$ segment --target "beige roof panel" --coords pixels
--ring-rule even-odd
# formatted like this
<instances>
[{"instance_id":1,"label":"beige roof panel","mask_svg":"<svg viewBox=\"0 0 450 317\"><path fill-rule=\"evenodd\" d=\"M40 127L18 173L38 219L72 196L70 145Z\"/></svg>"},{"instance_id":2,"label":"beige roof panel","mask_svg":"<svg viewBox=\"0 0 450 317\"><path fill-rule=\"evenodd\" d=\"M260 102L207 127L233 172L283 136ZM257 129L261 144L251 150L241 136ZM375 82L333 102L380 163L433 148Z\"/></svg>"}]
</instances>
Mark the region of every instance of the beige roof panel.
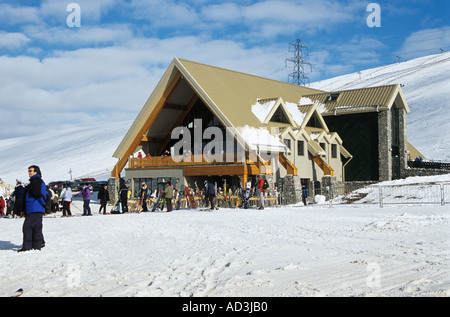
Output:
<instances>
[{"instance_id":1,"label":"beige roof panel","mask_svg":"<svg viewBox=\"0 0 450 317\"><path fill-rule=\"evenodd\" d=\"M399 85L390 85L373 87L331 92L324 92L317 94L302 96L310 99L318 104L322 105L325 110L322 114L325 115L331 115L337 112L342 113L374 111L390 109L395 101L399 103L397 106L405 108L408 113L409 110ZM299 106L300 109L306 106Z\"/></svg>"}]
</instances>

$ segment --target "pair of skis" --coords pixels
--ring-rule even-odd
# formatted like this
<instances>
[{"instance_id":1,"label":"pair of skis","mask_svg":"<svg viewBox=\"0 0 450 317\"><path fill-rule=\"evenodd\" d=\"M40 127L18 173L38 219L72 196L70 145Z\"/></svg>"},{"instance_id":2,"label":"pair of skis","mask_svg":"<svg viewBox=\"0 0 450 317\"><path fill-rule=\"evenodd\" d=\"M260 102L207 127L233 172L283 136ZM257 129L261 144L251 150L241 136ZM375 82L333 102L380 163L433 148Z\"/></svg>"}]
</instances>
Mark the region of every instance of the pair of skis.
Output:
<instances>
[{"instance_id":1,"label":"pair of skis","mask_svg":"<svg viewBox=\"0 0 450 317\"><path fill-rule=\"evenodd\" d=\"M20 297L24 292L25 291L21 288L19 288L16 292L11 295L10 297Z\"/></svg>"}]
</instances>

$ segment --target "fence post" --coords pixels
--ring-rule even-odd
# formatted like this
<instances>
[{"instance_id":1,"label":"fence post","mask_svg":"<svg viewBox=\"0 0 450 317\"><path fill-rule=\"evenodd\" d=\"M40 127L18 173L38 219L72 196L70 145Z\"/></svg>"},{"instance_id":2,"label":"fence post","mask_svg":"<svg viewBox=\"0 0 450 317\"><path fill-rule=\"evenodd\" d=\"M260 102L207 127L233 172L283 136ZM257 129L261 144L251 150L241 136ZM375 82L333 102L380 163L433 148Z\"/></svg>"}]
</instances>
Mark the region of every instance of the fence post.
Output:
<instances>
[{"instance_id":1,"label":"fence post","mask_svg":"<svg viewBox=\"0 0 450 317\"><path fill-rule=\"evenodd\" d=\"M380 203L380 207L383 208L383 203L382 190L382 186L379 186L379 195Z\"/></svg>"},{"instance_id":2,"label":"fence post","mask_svg":"<svg viewBox=\"0 0 450 317\"><path fill-rule=\"evenodd\" d=\"M442 183L440 184L441 192L441 205L445 205L445 197L444 184Z\"/></svg>"}]
</instances>

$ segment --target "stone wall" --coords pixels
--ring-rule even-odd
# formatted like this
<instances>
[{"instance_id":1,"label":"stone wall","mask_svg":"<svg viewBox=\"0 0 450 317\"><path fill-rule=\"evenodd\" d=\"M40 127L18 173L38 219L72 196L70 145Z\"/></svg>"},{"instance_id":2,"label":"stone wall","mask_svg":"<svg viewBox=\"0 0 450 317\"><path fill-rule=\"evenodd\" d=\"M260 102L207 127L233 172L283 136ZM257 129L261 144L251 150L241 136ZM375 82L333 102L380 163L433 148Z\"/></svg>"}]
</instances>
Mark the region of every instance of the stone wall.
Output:
<instances>
[{"instance_id":1,"label":"stone wall","mask_svg":"<svg viewBox=\"0 0 450 317\"><path fill-rule=\"evenodd\" d=\"M332 176L325 176L322 178L321 187L321 194L326 197L326 201L337 197L344 194L345 192L345 183L336 179L336 177Z\"/></svg>"},{"instance_id":2,"label":"stone wall","mask_svg":"<svg viewBox=\"0 0 450 317\"><path fill-rule=\"evenodd\" d=\"M301 186L301 181L299 176L288 175L278 180L278 187L280 191L281 197L281 201L283 205L296 204L301 201L302 197L301 196L302 191Z\"/></svg>"},{"instance_id":3,"label":"stone wall","mask_svg":"<svg viewBox=\"0 0 450 317\"><path fill-rule=\"evenodd\" d=\"M114 205L119 199L119 178L112 178L108 179L108 190L110 199L110 203Z\"/></svg>"},{"instance_id":4,"label":"stone wall","mask_svg":"<svg viewBox=\"0 0 450 317\"><path fill-rule=\"evenodd\" d=\"M402 178L417 176L428 176L441 175L450 174L449 170L438 169L420 168L407 168L402 170Z\"/></svg>"},{"instance_id":5,"label":"stone wall","mask_svg":"<svg viewBox=\"0 0 450 317\"><path fill-rule=\"evenodd\" d=\"M378 147L379 169L379 180L383 181L392 180L392 167L391 144L391 115L390 111L382 111L378 113Z\"/></svg>"}]
</instances>

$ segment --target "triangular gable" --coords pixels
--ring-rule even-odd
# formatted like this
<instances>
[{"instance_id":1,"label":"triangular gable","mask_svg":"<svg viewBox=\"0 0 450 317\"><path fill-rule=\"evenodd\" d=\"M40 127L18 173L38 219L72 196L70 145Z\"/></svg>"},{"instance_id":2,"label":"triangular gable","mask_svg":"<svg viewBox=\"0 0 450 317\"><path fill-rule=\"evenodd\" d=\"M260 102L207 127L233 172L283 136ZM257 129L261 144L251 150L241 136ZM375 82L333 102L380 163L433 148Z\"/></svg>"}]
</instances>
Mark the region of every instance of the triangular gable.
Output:
<instances>
[{"instance_id":1,"label":"triangular gable","mask_svg":"<svg viewBox=\"0 0 450 317\"><path fill-rule=\"evenodd\" d=\"M317 104L312 104L314 105L310 105L308 110L307 111L302 124L301 124L300 128L303 129L306 127L313 116L316 118L318 125L316 128L320 128L325 130L325 131L329 132L329 130L327 124L326 124L320 111Z\"/></svg>"},{"instance_id":2,"label":"triangular gable","mask_svg":"<svg viewBox=\"0 0 450 317\"><path fill-rule=\"evenodd\" d=\"M276 98L264 99L258 99L256 104L252 105L251 109L253 114L259 119L262 124L269 124L270 122L288 124L296 128L300 127L299 126L299 120L302 120L303 116L299 119L299 115L294 112L298 109L295 104L287 103L280 97Z\"/></svg>"}]
</instances>

